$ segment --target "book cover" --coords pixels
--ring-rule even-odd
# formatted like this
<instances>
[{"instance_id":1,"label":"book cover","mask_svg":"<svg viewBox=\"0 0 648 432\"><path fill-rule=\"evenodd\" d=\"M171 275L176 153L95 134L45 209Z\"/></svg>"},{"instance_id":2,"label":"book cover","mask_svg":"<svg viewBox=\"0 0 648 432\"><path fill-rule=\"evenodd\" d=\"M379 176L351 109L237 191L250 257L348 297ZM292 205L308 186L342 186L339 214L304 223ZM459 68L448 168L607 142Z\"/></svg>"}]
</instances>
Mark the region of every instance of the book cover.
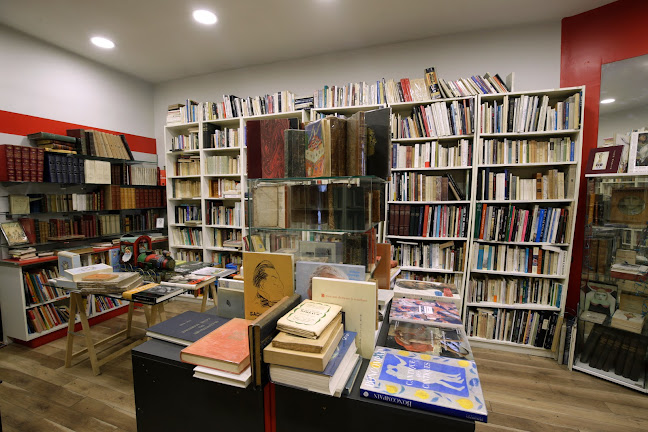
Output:
<instances>
[{"instance_id":1,"label":"book cover","mask_svg":"<svg viewBox=\"0 0 648 432\"><path fill-rule=\"evenodd\" d=\"M591 149L588 158L586 169L586 174L614 173L618 173L624 146L621 145L615 146L603 147Z\"/></svg>"},{"instance_id":2,"label":"book cover","mask_svg":"<svg viewBox=\"0 0 648 432\"><path fill-rule=\"evenodd\" d=\"M252 206L253 216L253 224L255 227L276 228L287 228L290 222L288 201L289 197L289 186L280 184L264 184L256 187L251 191L253 198Z\"/></svg>"},{"instance_id":3,"label":"book cover","mask_svg":"<svg viewBox=\"0 0 648 432\"><path fill-rule=\"evenodd\" d=\"M196 378L219 383L241 388L246 388L252 380L251 366L249 366L239 374L225 372L217 369L200 366L196 366L194 369L194 373L193 377Z\"/></svg>"},{"instance_id":4,"label":"book cover","mask_svg":"<svg viewBox=\"0 0 648 432\"><path fill-rule=\"evenodd\" d=\"M285 176L289 178L306 176L306 166L305 155L307 143L307 134L305 130L291 129L286 129L284 132L284 150Z\"/></svg>"},{"instance_id":5,"label":"book cover","mask_svg":"<svg viewBox=\"0 0 648 432\"><path fill-rule=\"evenodd\" d=\"M465 332L462 327L452 328L444 328L431 325L419 324L397 321L391 321L387 338L385 342L386 347L394 349L459 359L474 360Z\"/></svg>"},{"instance_id":6,"label":"book cover","mask_svg":"<svg viewBox=\"0 0 648 432\"><path fill-rule=\"evenodd\" d=\"M367 175L373 175L385 179L389 179L391 172L391 164L390 164L392 152L391 145L391 124L390 122L391 108L384 108L365 112L365 118L367 138L366 142L367 154Z\"/></svg>"},{"instance_id":7,"label":"book cover","mask_svg":"<svg viewBox=\"0 0 648 432\"><path fill-rule=\"evenodd\" d=\"M194 311L186 311L176 316L161 322L147 329L146 335L158 339L182 345L188 346L210 333L230 320L213 314L202 313Z\"/></svg>"},{"instance_id":8,"label":"book cover","mask_svg":"<svg viewBox=\"0 0 648 432\"><path fill-rule=\"evenodd\" d=\"M181 274L173 276L167 281L160 282L161 285L166 286L181 288L189 290L197 289L195 287L199 285L215 281L217 277L216 275L201 275L191 273L187 274Z\"/></svg>"},{"instance_id":9,"label":"book cover","mask_svg":"<svg viewBox=\"0 0 648 432\"><path fill-rule=\"evenodd\" d=\"M112 267L109 265L101 263L83 267L63 269L62 276L69 278L73 281L78 282L82 281L83 277L90 275L101 273L112 273L113 271Z\"/></svg>"},{"instance_id":10,"label":"book cover","mask_svg":"<svg viewBox=\"0 0 648 432\"><path fill-rule=\"evenodd\" d=\"M29 244L29 240L22 226L17 222L4 222L0 224L0 228L7 242L7 246L14 246L26 244Z\"/></svg>"},{"instance_id":11,"label":"book cover","mask_svg":"<svg viewBox=\"0 0 648 432\"><path fill-rule=\"evenodd\" d=\"M297 336L283 332L279 332L276 337L272 340L272 345L276 347L297 351L316 353L321 353L330 340L334 335L338 325L342 323L342 314L338 313L336 316L316 339L311 339L304 337Z\"/></svg>"},{"instance_id":12,"label":"book cover","mask_svg":"<svg viewBox=\"0 0 648 432\"><path fill-rule=\"evenodd\" d=\"M295 293L300 294L303 299L312 299L312 277L323 277L361 281L365 281L365 267L361 265L357 265L302 261L297 261L296 265L295 280Z\"/></svg>"},{"instance_id":13,"label":"book cover","mask_svg":"<svg viewBox=\"0 0 648 432\"><path fill-rule=\"evenodd\" d=\"M395 320L423 324L427 323L436 325L447 326L463 326L456 304L451 303L404 298L393 298L389 319L391 321Z\"/></svg>"},{"instance_id":14,"label":"book cover","mask_svg":"<svg viewBox=\"0 0 648 432\"><path fill-rule=\"evenodd\" d=\"M360 396L371 398L412 408L416 408L483 422L487 422L487 411L476 366L473 361L453 359L395 350L378 346L372 357L360 387Z\"/></svg>"},{"instance_id":15,"label":"book cover","mask_svg":"<svg viewBox=\"0 0 648 432\"><path fill-rule=\"evenodd\" d=\"M132 300L139 302L152 304L156 304L178 295L184 292L184 288L161 285L153 286L145 290L136 292L132 294Z\"/></svg>"},{"instance_id":16,"label":"book cover","mask_svg":"<svg viewBox=\"0 0 648 432\"><path fill-rule=\"evenodd\" d=\"M305 171L307 177L326 177L331 175L331 154L330 141L324 140L324 118L310 123L305 126L308 141L305 153ZM327 148L327 141L329 145Z\"/></svg>"},{"instance_id":17,"label":"book cover","mask_svg":"<svg viewBox=\"0 0 648 432\"><path fill-rule=\"evenodd\" d=\"M138 292L143 291L159 284L155 283L148 283L128 290L123 292L121 294L123 298L127 300L131 300L132 299L132 295Z\"/></svg>"},{"instance_id":18,"label":"book cover","mask_svg":"<svg viewBox=\"0 0 648 432\"><path fill-rule=\"evenodd\" d=\"M284 145L284 130L289 129L291 125L290 119L269 119L260 121L261 167L263 178L285 178Z\"/></svg>"},{"instance_id":19,"label":"book cover","mask_svg":"<svg viewBox=\"0 0 648 432\"><path fill-rule=\"evenodd\" d=\"M277 329L283 332L312 339L319 337L329 324L337 317L341 310L341 306L331 304L318 302L307 299L281 318L277 324Z\"/></svg>"},{"instance_id":20,"label":"book cover","mask_svg":"<svg viewBox=\"0 0 648 432\"><path fill-rule=\"evenodd\" d=\"M293 266L293 257L289 254L271 253L243 252L244 279L245 287L244 294L246 319L255 319L284 297L292 295L294 291Z\"/></svg>"},{"instance_id":21,"label":"book cover","mask_svg":"<svg viewBox=\"0 0 648 432\"><path fill-rule=\"evenodd\" d=\"M357 344L360 355L364 358L370 358L374 350L375 331L377 327L377 287L375 282L354 281L317 277L313 277L313 299L327 303L340 305L344 314L345 330L357 332Z\"/></svg>"},{"instance_id":22,"label":"book cover","mask_svg":"<svg viewBox=\"0 0 648 432\"><path fill-rule=\"evenodd\" d=\"M247 175L248 179L255 179L263 177L262 168L261 136L261 120L248 120L245 125L246 141L245 141L247 148Z\"/></svg>"},{"instance_id":23,"label":"book cover","mask_svg":"<svg viewBox=\"0 0 648 432\"><path fill-rule=\"evenodd\" d=\"M248 339L248 329L249 321L242 319L234 318L229 321L207 335L185 348L181 352L180 357L183 362L190 363L195 365L208 367L239 374L250 365L250 361Z\"/></svg>"},{"instance_id":24,"label":"book cover","mask_svg":"<svg viewBox=\"0 0 648 432\"><path fill-rule=\"evenodd\" d=\"M459 307L461 303L461 299L459 292L454 284L450 284L439 282L397 279L394 285L394 297L404 297L423 300L433 300L441 302L451 302L455 304Z\"/></svg>"},{"instance_id":25,"label":"book cover","mask_svg":"<svg viewBox=\"0 0 648 432\"><path fill-rule=\"evenodd\" d=\"M347 156L346 151L347 137L346 120L338 117L326 117L323 128L325 126L324 137L330 143L325 143L325 147L330 148L331 160L331 176L343 176L347 175Z\"/></svg>"},{"instance_id":26,"label":"book cover","mask_svg":"<svg viewBox=\"0 0 648 432\"><path fill-rule=\"evenodd\" d=\"M346 175L351 176L361 176L366 174L366 143L367 137L366 130L365 115L364 111L359 111L347 119L346 144L346 160L347 170Z\"/></svg>"}]
</instances>

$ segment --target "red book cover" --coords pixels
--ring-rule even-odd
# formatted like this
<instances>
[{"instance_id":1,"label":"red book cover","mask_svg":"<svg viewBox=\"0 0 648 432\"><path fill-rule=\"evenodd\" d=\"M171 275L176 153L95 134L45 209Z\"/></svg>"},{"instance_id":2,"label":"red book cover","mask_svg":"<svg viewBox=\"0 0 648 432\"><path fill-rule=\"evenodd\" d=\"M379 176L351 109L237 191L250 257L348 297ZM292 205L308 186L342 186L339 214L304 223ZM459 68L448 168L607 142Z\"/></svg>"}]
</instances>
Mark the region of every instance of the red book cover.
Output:
<instances>
[{"instance_id":1,"label":"red book cover","mask_svg":"<svg viewBox=\"0 0 648 432\"><path fill-rule=\"evenodd\" d=\"M181 351L181 360L188 363L222 370L234 373L240 373L250 364L248 334L249 321L238 318L233 318L228 322Z\"/></svg>"},{"instance_id":2,"label":"red book cover","mask_svg":"<svg viewBox=\"0 0 648 432\"><path fill-rule=\"evenodd\" d=\"M22 164L22 154L21 147L19 146L13 146L14 165L15 171L15 181L23 181Z\"/></svg>"},{"instance_id":3,"label":"red book cover","mask_svg":"<svg viewBox=\"0 0 648 432\"><path fill-rule=\"evenodd\" d=\"M30 147L22 146L24 147L20 147L21 151L22 165L22 181L31 181L30 170L31 172L30 155Z\"/></svg>"},{"instance_id":4,"label":"red book cover","mask_svg":"<svg viewBox=\"0 0 648 432\"><path fill-rule=\"evenodd\" d=\"M35 233L35 223L34 219L28 218L19 218L19 222L23 229L28 239L31 244L37 243Z\"/></svg>"},{"instance_id":5,"label":"red book cover","mask_svg":"<svg viewBox=\"0 0 648 432\"><path fill-rule=\"evenodd\" d=\"M270 119L268 120L261 120L260 129L261 164L262 174L263 178L285 178L284 147L284 129L290 129L290 119ZM248 155L251 152L248 146Z\"/></svg>"},{"instance_id":6,"label":"red book cover","mask_svg":"<svg viewBox=\"0 0 648 432\"><path fill-rule=\"evenodd\" d=\"M11 153L11 146L7 145L0 145L0 181L9 181L9 173L10 167L9 169L7 154L9 150Z\"/></svg>"},{"instance_id":7,"label":"red book cover","mask_svg":"<svg viewBox=\"0 0 648 432\"><path fill-rule=\"evenodd\" d=\"M403 93L404 101L408 102L412 101L411 94L409 88L408 82L409 80L405 78L404 78L400 80L400 81Z\"/></svg>"},{"instance_id":8,"label":"red book cover","mask_svg":"<svg viewBox=\"0 0 648 432\"><path fill-rule=\"evenodd\" d=\"M37 182L43 182L44 180L44 149L38 148L36 153L37 159Z\"/></svg>"},{"instance_id":9,"label":"red book cover","mask_svg":"<svg viewBox=\"0 0 648 432\"><path fill-rule=\"evenodd\" d=\"M29 147L29 162L30 182L37 182L38 180L37 160L38 150L36 147Z\"/></svg>"},{"instance_id":10,"label":"red book cover","mask_svg":"<svg viewBox=\"0 0 648 432\"><path fill-rule=\"evenodd\" d=\"M262 168L261 143L261 120L251 120L246 122L246 141L245 141L247 148L247 170L249 179L263 178Z\"/></svg>"},{"instance_id":11,"label":"red book cover","mask_svg":"<svg viewBox=\"0 0 648 432\"><path fill-rule=\"evenodd\" d=\"M7 165L7 169L8 181L16 181L15 154L15 150L13 145L6 145L6 150Z\"/></svg>"},{"instance_id":12,"label":"red book cover","mask_svg":"<svg viewBox=\"0 0 648 432\"><path fill-rule=\"evenodd\" d=\"M484 228L487 210L487 205L483 203L481 218L479 234L479 239L484 239Z\"/></svg>"}]
</instances>

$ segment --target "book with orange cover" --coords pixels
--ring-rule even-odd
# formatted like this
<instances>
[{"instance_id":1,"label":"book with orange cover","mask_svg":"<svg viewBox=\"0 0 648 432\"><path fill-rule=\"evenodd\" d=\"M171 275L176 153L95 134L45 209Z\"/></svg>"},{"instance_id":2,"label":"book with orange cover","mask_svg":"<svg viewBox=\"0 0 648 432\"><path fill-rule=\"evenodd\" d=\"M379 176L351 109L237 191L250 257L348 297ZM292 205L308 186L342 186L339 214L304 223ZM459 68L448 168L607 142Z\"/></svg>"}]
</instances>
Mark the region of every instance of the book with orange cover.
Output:
<instances>
[{"instance_id":1,"label":"book with orange cover","mask_svg":"<svg viewBox=\"0 0 648 432\"><path fill-rule=\"evenodd\" d=\"M183 362L192 364L221 370L234 373L240 373L249 366L250 362L248 338L248 329L249 321L238 318L233 318L232 320L205 336L181 351L180 357Z\"/></svg>"}]
</instances>

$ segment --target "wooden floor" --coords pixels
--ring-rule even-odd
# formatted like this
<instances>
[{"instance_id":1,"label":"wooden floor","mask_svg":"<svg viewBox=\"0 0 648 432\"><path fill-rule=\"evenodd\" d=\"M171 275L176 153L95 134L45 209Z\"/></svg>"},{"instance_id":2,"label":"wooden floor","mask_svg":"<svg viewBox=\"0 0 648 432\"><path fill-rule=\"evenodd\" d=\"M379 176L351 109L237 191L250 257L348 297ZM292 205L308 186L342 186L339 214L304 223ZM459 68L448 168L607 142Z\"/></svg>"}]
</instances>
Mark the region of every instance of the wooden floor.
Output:
<instances>
[{"instance_id":1,"label":"wooden floor","mask_svg":"<svg viewBox=\"0 0 648 432\"><path fill-rule=\"evenodd\" d=\"M477 423L477 431L648 431L648 396L578 372L568 372L566 367L557 365L553 360L484 349L475 349L475 355L488 408L489 424ZM113 431L136 431L136 425L130 354L125 354L102 367L102 375L93 376L88 360L83 360L70 369L64 369L65 339L61 339L35 349L30 349L14 344L0 349L0 409L3 431L86 431L90 432ZM125 326L125 314L92 327L98 338ZM199 304L176 300L166 307L168 317L187 310L199 310ZM136 311L134 320L138 334L143 334L145 326L143 311Z\"/></svg>"}]
</instances>

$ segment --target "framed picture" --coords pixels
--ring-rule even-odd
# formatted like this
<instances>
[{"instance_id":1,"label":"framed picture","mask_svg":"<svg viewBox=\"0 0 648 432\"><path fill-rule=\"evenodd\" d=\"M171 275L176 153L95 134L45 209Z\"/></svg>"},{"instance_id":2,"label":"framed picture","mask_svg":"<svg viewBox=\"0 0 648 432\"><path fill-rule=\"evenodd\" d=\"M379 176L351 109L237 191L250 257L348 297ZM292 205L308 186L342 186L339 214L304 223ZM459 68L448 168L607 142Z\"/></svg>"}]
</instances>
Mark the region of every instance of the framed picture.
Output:
<instances>
[{"instance_id":1,"label":"framed picture","mask_svg":"<svg viewBox=\"0 0 648 432\"><path fill-rule=\"evenodd\" d=\"M628 173L648 173L648 132L635 132L631 133L628 169Z\"/></svg>"},{"instance_id":2,"label":"framed picture","mask_svg":"<svg viewBox=\"0 0 648 432\"><path fill-rule=\"evenodd\" d=\"M587 165L586 174L616 173L619 172L619 168L623 151L623 145L614 146L595 148L590 151Z\"/></svg>"},{"instance_id":3,"label":"framed picture","mask_svg":"<svg viewBox=\"0 0 648 432\"><path fill-rule=\"evenodd\" d=\"M0 228L9 246L14 246L28 244L30 243L26 234L22 226L17 222L4 222L0 224Z\"/></svg>"},{"instance_id":4,"label":"framed picture","mask_svg":"<svg viewBox=\"0 0 648 432\"><path fill-rule=\"evenodd\" d=\"M648 221L648 188L627 188L625 189L612 189L611 193L610 208L610 222L615 223L621 223L631 225L645 225Z\"/></svg>"}]
</instances>

